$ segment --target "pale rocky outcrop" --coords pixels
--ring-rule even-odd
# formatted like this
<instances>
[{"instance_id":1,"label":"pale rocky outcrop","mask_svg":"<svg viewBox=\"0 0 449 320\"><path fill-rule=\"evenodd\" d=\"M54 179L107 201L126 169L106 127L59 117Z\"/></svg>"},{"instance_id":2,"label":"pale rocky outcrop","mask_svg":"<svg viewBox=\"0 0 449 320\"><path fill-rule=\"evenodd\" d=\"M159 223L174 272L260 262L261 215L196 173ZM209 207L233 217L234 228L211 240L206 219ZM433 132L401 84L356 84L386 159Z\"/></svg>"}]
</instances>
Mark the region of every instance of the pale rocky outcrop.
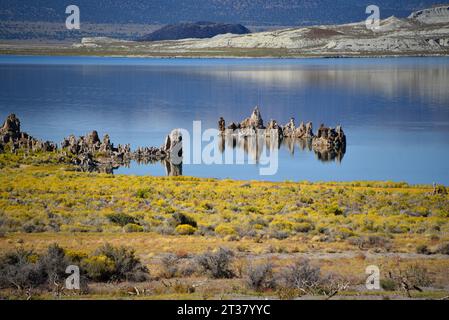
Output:
<instances>
[{"instance_id":1,"label":"pale rocky outcrop","mask_svg":"<svg viewBox=\"0 0 449 320\"><path fill-rule=\"evenodd\" d=\"M3 125L0 130L1 133L6 135L7 133L12 138L18 138L20 134L20 121L16 116L15 114L10 114L6 119Z\"/></svg>"},{"instance_id":2,"label":"pale rocky outcrop","mask_svg":"<svg viewBox=\"0 0 449 320\"><path fill-rule=\"evenodd\" d=\"M295 144L295 140L302 141L308 141L307 145L315 151L319 153L322 159L337 157L336 153L344 154L346 145L346 137L341 126L334 128L330 128L326 127L322 124L315 135L313 131L313 126L312 122L302 123L297 127L293 116L285 126L279 126L276 120L270 120L267 125L267 128L264 127L262 117L259 108L255 107L252 115L241 122L238 127L235 123L231 123L227 130L221 130L224 126L225 120L220 117L219 124L219 128L222 135L234 135L242 137L257 137L262 136L267 137L273 137L275 132L279 139L285 139L287 144L291 148ZM301 143L305 146L307 144Z\"/></svg>"},{"instance_id":3,"label":"pale rocky outcrop","mask_svg":"<svg viewBox=\"0 0 449 320\"><path fill-rule=\"evenodd\" d=\"M305 126L305 130L303 133L300 129L299 136L301 138L312 138L314 137L313 130L313 126L312 122L307 122Z\"/></svg>"},{"instance_id":4,"label":"pale rocky outcrop","mask_svg":"<svg viewBox=\"0 0 449 320\"><path fill-rule=\"evenodd\" d=\"M178 176L182 175L182 158L183 154L182 145L182 134L180 129L173 129L170 133L166 138L164 145L162 148L163 152L166 154L166 158L163 161L166 171L166 176Z\"/></svg>"},{"instance_id":5,"label":"pale rocky outcrop","mask_svg":"<svg viewBox=\"0 0 449 320\"><path fill-rule=\"evenodd\" d=\"M250 125L258 129L264 129L263 120L261 116L260 110L259 110L258 106L256 106L253 111L250 118Z\"/></svg>"},{"instance_id":6,"label":"pale rocky outcrop","mask_svg":"<svg viewBox=\"0 0 449 320\"><path fill-rule=\"evenodd\" d=\"M72 134L61 142L61 147L65 157L66 156L71 155L72 163L79 166L88 171L93 171L111 172L115 168L130 161L133 157L129 145L119 145L115 148L107 134L100 140L98 132L94 130L85 136L81 136L77 138Z\"/></svg>"},{"instance_id":7,"label":"pale rocky outcrop","mask_svg":"<svg viewBox=\"0 0 449 320\"><path fill-rule=\"evenodd\" d=\"M170 133L166 138L165 142L162 148L168 155L173 153L177 151L179 155L182 156L182 137L181 130L179 129L175 129L170 132Z\"/></svg>"},{"instance_id":8,"label":"pale rocky outcrop","mask_svg":"<svg viewBox=\"0 0 449 320\"><path fill-rule=\"evenodd\" d=\"M105 156L112 155L114 152L123 153L129 152L129 145L124 146L120 145L115 149L114 146L111 142L108 134L104 135L102 142L99 138L97 131L93 131L85 136L81 136L77 139L73 134L63 140L61 144L62 148L67 150L76 155L80 154L89 153L95 154L96 153L100 153Z\"/></svg>"},{"instance_id":9,"label":"pale rocky outcrop","mask_svg":"<svg viewBox=\"0 0 449 320\"><path fill-rule=\"evenodd\" d=\"M288 123L282 128L283 130L283 135L285 136L292 137L295 135L296 127L295 123L295 119L292 117Z\"/></svg>"},{"instance_id":10,"label":"pale rocky outcrop","mask_svg":"<svg viewBox=\"0 0 449 320\"><path fill-rule=\"evenodd\" d=\"M107 133L101 141L97 131L93 131L85 136L77 138L72 134L61 142L61 147L66 156L70 154L74 155L72 163L79 166L85 170L91 171L112 172L112 170L121 166L128 165L133 160L143 164L166 160L170 151L172 146L171 139L175 139L173 134L167 137L165 145L160 148L154 147L139 147L133 152L129 144L123 145L119 144L115 147Z\"/></svg>"},{"instance_id":11,"label":"pale rocky outcrop","mask_svg":"<svg viewBox=\"0 0 449 320\"><path fill-rule=\"evenodd\" d=\"M298 127L295 126L294 122L294 118L292 118L288 124L283 127L283 136L285 137L303 139L312 139L314 136L313 130L313 126L312 122L307 122L305 125L302 121Z\"/></svg>"},{"instance_id":12,"label":"pale rocky outcrop","mask_svg":"<svg viewBox=\"0 0 449 320\"><path fill-rule=\"evenodd\" d=\"M129 165L130 161L134 160L140 163L149 163L161 161L167 170L167 174L172 175L182 175L182 136L180 128L171 131L167 137L163 146L159 148L155 147L139 147L133 152L129 144L115 146L107 133L100 139L98 132L94 130L86 135L78 137L71 135L63 139L61 143L61 148L58 153L60 162L73 164L78 166L82 171L96 171L110 173L115 169L121 166ZM17 150L36 151L42 151L47 152L54 151L58 151L57 145L51 142L38 140L21 131L20 121L14 114L10 114L0 128L0 152L7 150L6 145L10 146L9 150L13 152Z\"/></svg>"},{"instance_id":13,"label":"pale rocky outcrop","mask_svg":"<svg viewBox=\"0 0 449 320\"><path fill-rule=\"evenodd\" d=\"M265 132L265 136L270 137L274 135L278 135L276 136L280 138L283 136L283 129L278 125L277 121L272 119L269 122Z\"/></svg>"},{"instance_id":14,"label":"pale rocky outcrop","mask_svg":"<svg viewBox=\"0 0 449 320\"><path fill-rule=\"evenodd\" d=\"M250 117L243 120L240 124L240 128L242 129L246 129L250 128L255 129L265 129L264 125L263 124L263 120L260 112L258 106L256 106L253 111Z\"/></svg>"},{"instance_id":15,"label":"pale rocky outcrop","mask_svg":"<svg viewBox=\"0 0 449 320\"><path fill-rule=\"evenodd\" d=\"M440 6L417 11L410 14L408 18L409 20L416 21L423 24L440 24L449 23L449 6L447 5L445 6Z\"/></svg>"},{"instance_id":16,"label":"pale rocky outcrop","mask_svg":"<svg viewBox=\"0 0 449 320\"><path fill-rule=\"evenodd\" d=\"M54 151L58 148L55 144L49 141L43 141L36 139L24 132L21 132L21 128L20 121L15 114L10 114L6 119L0 129L0 152L4 152L6 145L10 146L11 151L15 152L15 151L20 149L28 151L38 152L40 151L47 152Z\"/></svg>"},{"instance_id":17,"label":"pale rocky outcrop","mask_svg":"<svg viewBox=\"0 0 449 320\"><path fill-rule=\"evenodd\" d=\"M171 168L170 173L182 172L182 169L173 167L177 165L180 160L182 163L182 137L180 129L174 129L166 138L164 144L160 147L139 147L132 151L129 144L114 146L108 134L105 134L102 140L100 140L98 133L93 131L85 136L77 138L72 135L64 139L61 145L63 151L68 152L76 156L72 162L88 170L103 171L107 172L124 165L128 165L132 160L145 164L161 161L165 163L168 161L171 165L163 164L167 168ZM179 158L174 160L176 151Z\"/></svg>"},{"instance_id":18,"label":"pale rocky outcrop","mask_svg":"<svg viewBox=\"0 0 449 320\"><path fill-rule=\"evenodd\" d=\"M327 128L322 124L319 129L317 135L312 140L312 147L316 154L319 160L324 161L330 161L335 159L340 163L346 151L346 137L341 126L339 125L335 128Z\"/></svg>"}]
</instances>

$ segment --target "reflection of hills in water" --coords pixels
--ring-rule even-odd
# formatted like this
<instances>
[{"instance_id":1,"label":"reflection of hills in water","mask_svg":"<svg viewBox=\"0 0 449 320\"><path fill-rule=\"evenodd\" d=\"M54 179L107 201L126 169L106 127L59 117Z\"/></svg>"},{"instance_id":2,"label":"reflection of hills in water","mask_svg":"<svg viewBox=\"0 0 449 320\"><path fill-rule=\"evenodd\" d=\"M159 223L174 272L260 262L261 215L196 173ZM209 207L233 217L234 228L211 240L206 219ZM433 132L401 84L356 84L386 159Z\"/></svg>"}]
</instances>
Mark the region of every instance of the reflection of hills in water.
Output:
<instances>
[{"instance_id":1,"label":"reflection of hills in water","mask_svg":"<svg viewBox=\"0 0 449 320\"><path fill-rule=\"evenodd\" d=\"M390 97L395 95L399 92L403 92L408 95L425 99L430 99L440 102L449 102L449 90L447 90L447 82L449 78L449 69L429 63L428 65L416 66L398 65L378 66L367 63L366 65L352 66L353 70L342 65L322 65L317 69L307 65L293 65L290 69L282 67L252 68L245 70L201 70L199 73L219 78L232 78L237 80L250 81L268 87L278 86L283 87L306 88L311 86L338 87L350 91L373 91Z\"/></svg>"},{"instance_id":2,"label":"reflection of hills in water","mask_svg":"<svg viewBox=\"0 0 449 320\"><path fill-rule=\"evenodd\" d=\"M274 149L286 148L293 157L297 149L301 152L314 152L318 160L325 162L334 162L341 163L347 148L331 149L326 149L320 150L312 147L312 139L304 139L285 137L282 140L260 135L253 136L223 135L225 136L220 136L219 145L219 149L223 154L241 150L246 154L253 163L259 163L261 157L264 152L266 154Z\"/></svg>"}]
</instances>

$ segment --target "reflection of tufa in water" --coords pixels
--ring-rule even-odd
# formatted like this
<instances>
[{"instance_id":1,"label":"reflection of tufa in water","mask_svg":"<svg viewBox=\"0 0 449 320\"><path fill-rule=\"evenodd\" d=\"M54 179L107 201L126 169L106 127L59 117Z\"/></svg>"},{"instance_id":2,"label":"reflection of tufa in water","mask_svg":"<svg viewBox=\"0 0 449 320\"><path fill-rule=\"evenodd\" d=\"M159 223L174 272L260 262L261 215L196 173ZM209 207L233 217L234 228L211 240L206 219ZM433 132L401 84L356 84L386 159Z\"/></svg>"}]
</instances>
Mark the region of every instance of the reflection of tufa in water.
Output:
<instances>
[{"instance_id":1,"label":"reflection of tufa in water","mask_svg":"<svg viewBox=\"0 0 449 320\"><path fill-rule=\"evenodd\" d=\"M249 163L259 164L262 156L262 152L270 150L270 152L275 149L279 149L281 140L274 137L258 135L249 136L227 135L219 135L219 150L221 153L225 153L226 149L230 150L238 148L239 150L243 150L244 153L250 156L248 159ZM239 159L240 162L244 162L243 161L242 155Z\"/></svg>"},{"instance_id":2,"label":"reflection of tufa in water","mask_svg":"<svg viewBox=\"0 0 449 320\"><path fill-rule=\"evenodd\" d=\"M259 108L256 105L250 117L245 119L239 123L232 122L227 128L224 118L221 116L218 122L218 126L222 139L220 146L223 152L225 145L224 141L228 136L241 137L239 138L258 137L253 141L257 144L254 146L249 146L249 141L243 139L243 147L241 141L238 145L234 138L232 143L227 145L234 148L237 146L242 147L249 154L251 149L257 151L252 153L253 157L258 158L260 149L260 136L271 141L273 137L279 140L278 146L285 145L293 154L295 143L303 150L313 150L320 161L331 161L336 160L340 163L346 151L346 137L340 124L335 128L327 128L322 123L316 135L313 132L313 126L311 122L306 123L301 122L298 128L295 124L295 119L291 118L289 122L283 126L278 125L276 120L269 120L267 127L264 126Z\"/></svg>"}]
</instances>

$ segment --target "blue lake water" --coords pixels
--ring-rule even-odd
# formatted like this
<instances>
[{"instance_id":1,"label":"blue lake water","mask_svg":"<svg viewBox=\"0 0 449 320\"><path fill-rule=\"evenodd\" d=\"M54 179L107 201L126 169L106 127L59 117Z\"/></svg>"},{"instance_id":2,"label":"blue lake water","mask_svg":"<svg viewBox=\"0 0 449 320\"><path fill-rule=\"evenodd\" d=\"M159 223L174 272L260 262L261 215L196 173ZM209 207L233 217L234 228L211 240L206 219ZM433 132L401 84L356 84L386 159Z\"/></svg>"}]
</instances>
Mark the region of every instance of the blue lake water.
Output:
<instances>
[{"instance_id":1,"label":"blue lake water","mask_svg":"<svg viewBox=\"0 0 449 320\"><path fill-rule=\"evenodd\" d=\"M275 119L284 125L292 115L298 121L313 121L315 129L323 122L331 127L341 123L347 136L346 153L341 161L320 162L314 152L301 149L297 144L293 149L282 146L279 150L279 169L274 176L259 176L259 165L183 165L183 174L192 176L241 179L333 181L376 180L405 181L411 183L441 183L449 185L449 58L329 59L161 59L66 57L34 57L0 56L0 122L10 113L15 113L21 120L23 130L36 137L57 142L70 134L83 135L94 129L101 135L108 133L115 144L129 143L133 146L160 146L172 128L192 129L192 121L201 119L203 128L216 128L218 118L222 116L228 121L240 121L249 115L255 105L259 105L264 121ZM128 168L119 168L115 173L146 175L166 175L162 164L144 165L133 164Z\"/></svg>"}]
</instances>

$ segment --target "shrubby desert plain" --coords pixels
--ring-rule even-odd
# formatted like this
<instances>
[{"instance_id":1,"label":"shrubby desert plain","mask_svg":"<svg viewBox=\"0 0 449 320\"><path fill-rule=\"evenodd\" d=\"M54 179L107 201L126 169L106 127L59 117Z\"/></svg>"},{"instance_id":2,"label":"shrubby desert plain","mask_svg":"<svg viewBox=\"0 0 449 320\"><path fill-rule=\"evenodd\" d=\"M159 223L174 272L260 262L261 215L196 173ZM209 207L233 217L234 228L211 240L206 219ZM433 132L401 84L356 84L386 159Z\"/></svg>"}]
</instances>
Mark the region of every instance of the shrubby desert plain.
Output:
<instances>
[{"instance_id":1,"label":"shrubby desert plain","mask_svg":"<svg viewBox=\"0 0 449 320\"><path fill-rule=\"evenodd\" d=\"M0 299L449 299L449 196L447 182L449 7L446 4L419 10L415 1L406 8L394 7L402 16L382 16L377 30L368 29L363 19L354 20L359 7L337 8L326 1L318 2L334 10L330 15L312 6L312 2L295 1L292 7L285 1L212 1L214 7L206 12L191 7L189 1L171 1L187 9L166 9L156 1L161 17L147 24L150 15L129 16L137 10L125 10L128 0L110 6L128 25L112 24L95 9L80 15L90 18L79 32L66 31L64 10L44 10L29 5L22 11L15 1L5 1L0 14L0 112L7 121L0 122ZM162 147L143 147L132 152L129 144L114 147L110 139L137 137L137 143L164 134L187 121L218 119L221 116L235 122L249 103L266 105L270 117L300 116L305 120L297 128L293 118L283 127L274 120L264 122L271 129L286 137L292 150L302 148L297 157L282 153L284 175L289 169L292 177L275 181L238 178L249 172L199 167L199 173L233 175L233 179L182 175L182 167L171 164L166 152L182 139L171 133ZM270 18L268 25L253 29L237 25L238 34L222 33L237 27L198 22L171 26L149 35L161 24L195 19L198 12L218 20L222 4L235 4L226 9L233 14L233 23L242 20L256 25ZM32 137L21 129L20 119L26 119L33 131L54 137L68 128L77 132L97 120L100 132L110 129L119 134L101 139L95 130L83 136L58 137L60 145ZM222 117L218 125L221 136L243 129L246 135L265 128L257 108L251 117L236 123ZM135 162L150 164L156 162L167 170L168 176L111 173L125 164L134 163L130 170L137 170ZM197 28L210 27L224 30L212 38L181 37L184 28L203 34ZM79 268L79 288L67 287L67 266ZM325 178L325 182L300 181L302 167L305 173ZM352 58L351 59L261 59L246 58ZM333 122L335 128L320 126L315 121ZM81 0L81 10L97 2ZM304 16L293 16L305 2ZM319 19L308 16L309 13L327 14ZM312 117L318 131L312 132ZM351 144L346 153L346 135ZM202 59L202 58L245 58L245 59ZM375 57L371 59L354 59L354 57ZM151 2L140 3L144 9ZM413 56L414 58L396 58L397 56ZM188 18L177 15L190 13Z\"/></svg>"},{"instance_id":2,"label":"shrubby desert plain","mask_svg":"<svg viewBox=\"0 0 449 320\"><path fill-rule=\"evenodd\" d=\"M78 162L79 156L67 148L58 148L20 132L20 121L11 115L2 127L3 142L0 157L0 294L3 298L26 299L92 299L97 298L138 299L233 299L248 298L293 299L297 298L334 299L360 298L393 299L447 298L449 283L449 198L446 187L441 185L413 185L391 182L273 182L224 180L177 176L173 177L130 176L84 171ZM65 286L66 268L69 264L79 266L81 274L80 290L67 290ZM367 267L375 265L380 269L380 288L366 287ZM91 153L92 161L107 156L108 150Z\"/></svg>"}]
</instances>

